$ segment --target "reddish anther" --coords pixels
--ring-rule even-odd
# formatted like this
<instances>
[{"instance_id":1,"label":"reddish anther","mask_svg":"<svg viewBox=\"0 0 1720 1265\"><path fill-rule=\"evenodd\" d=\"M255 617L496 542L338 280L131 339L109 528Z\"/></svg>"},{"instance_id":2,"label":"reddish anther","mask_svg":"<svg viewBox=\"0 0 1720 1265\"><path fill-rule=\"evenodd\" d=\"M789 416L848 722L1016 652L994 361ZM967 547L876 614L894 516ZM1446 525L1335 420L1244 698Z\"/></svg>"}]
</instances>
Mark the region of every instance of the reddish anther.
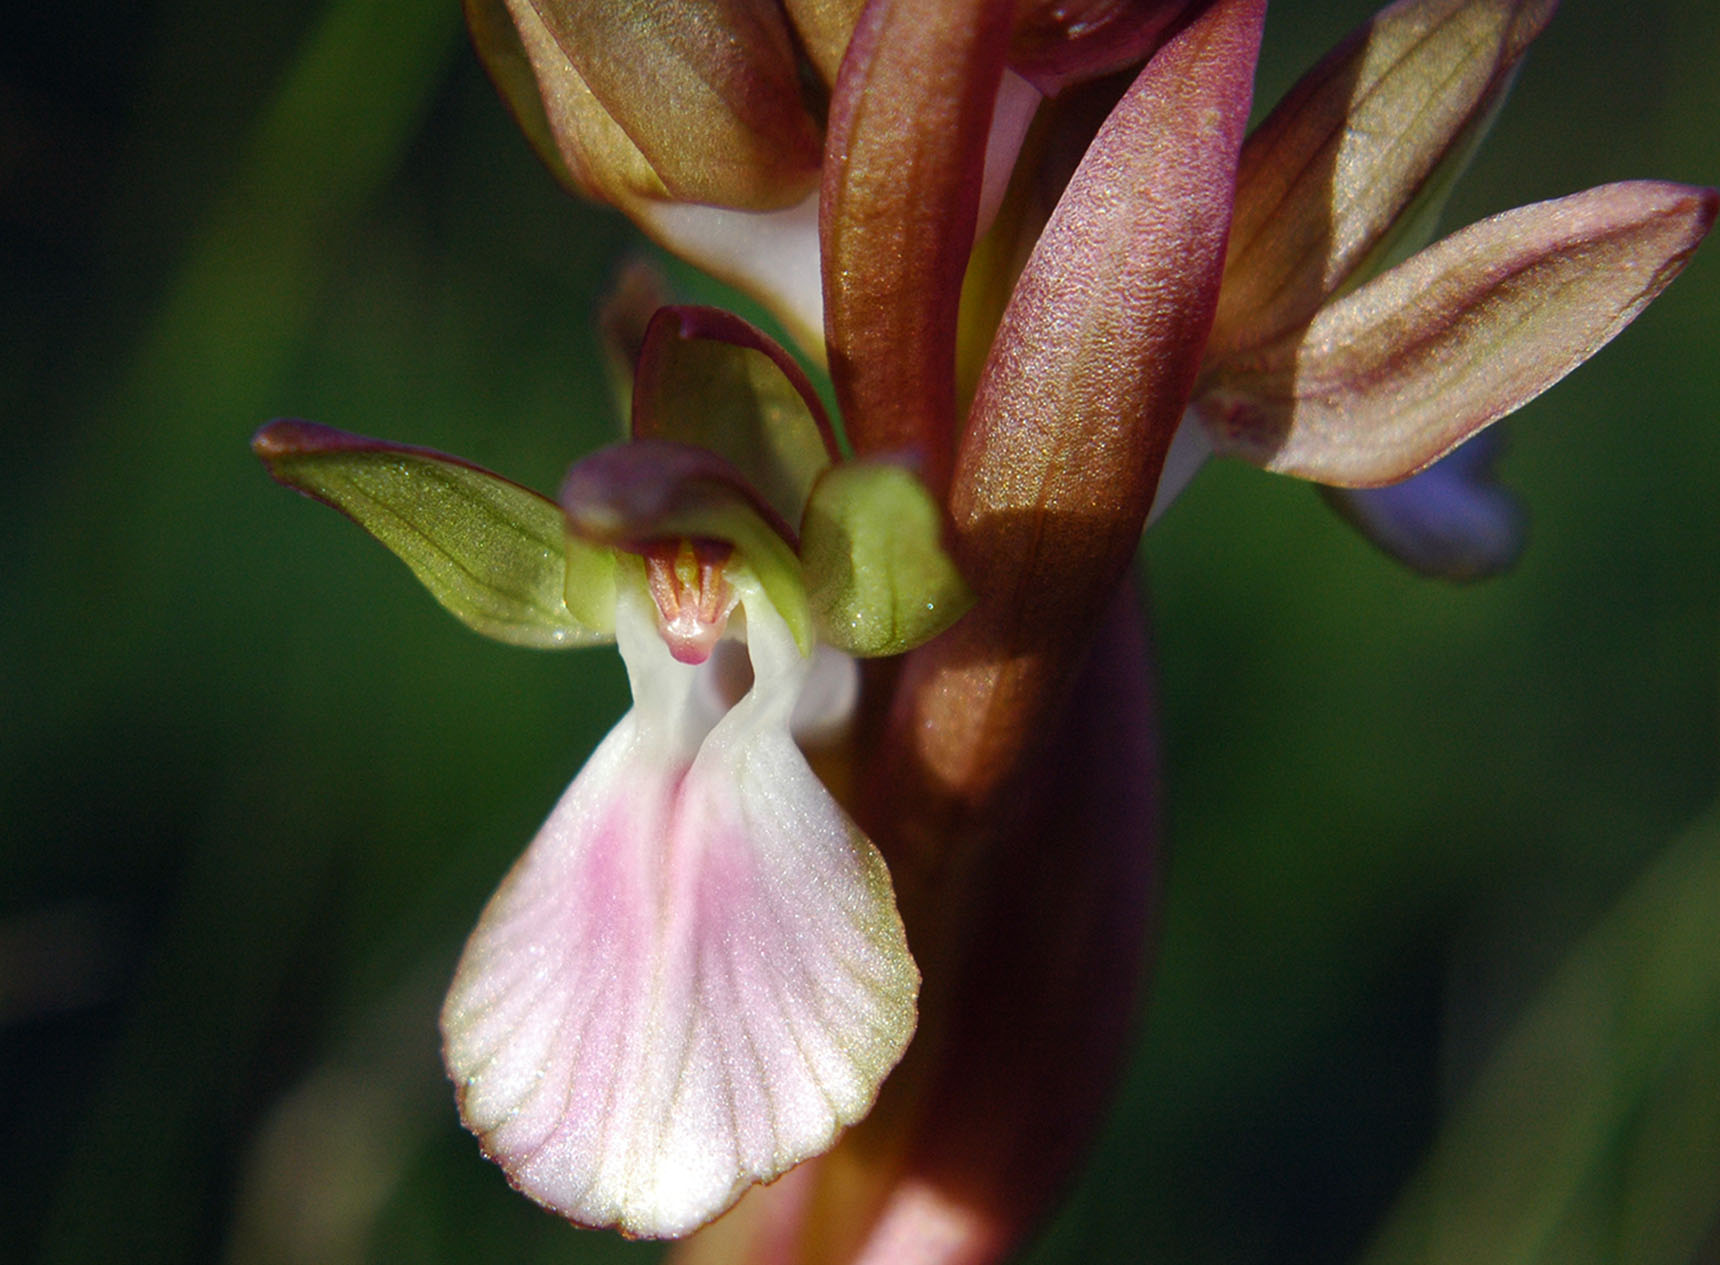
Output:
<instances>
[{"instance_id":1,"label":"reddish anther","mask_svg":"<svg viewBox=\"0 0 1720 1265\"><path fill-rule=\"evenodd\" d=\"M657 628L676 660L693 666L704 663L723 634L738 598L723 573L734 549L729 544L707 540L658 543L644 551L649 590L658 611Z\"/></svg>"}]
</instances>

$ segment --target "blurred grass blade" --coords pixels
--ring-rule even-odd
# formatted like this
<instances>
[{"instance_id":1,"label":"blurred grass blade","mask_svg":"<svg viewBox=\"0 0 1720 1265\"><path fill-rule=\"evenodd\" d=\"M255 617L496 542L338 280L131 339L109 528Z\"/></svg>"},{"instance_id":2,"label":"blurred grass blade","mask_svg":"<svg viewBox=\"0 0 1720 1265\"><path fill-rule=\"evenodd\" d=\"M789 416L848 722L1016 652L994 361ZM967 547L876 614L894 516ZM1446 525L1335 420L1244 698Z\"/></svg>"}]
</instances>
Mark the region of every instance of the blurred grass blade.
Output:
<instances>
[{"instance_id":1,"label":"blurred grass blade","mask_svg":"<svg viewBox=\"0 0 1720 1265\"><path fill-rule=\"evenodd\" d=\"M1720 1209L1720 1130L1702 1123L1720 1123L1720 1038L1720 813L1714 813L1662 854L1566 960L1489 1062L1363 1260L1366 1265L1546 1265L1576 1259L1565 1250L1580 1241L1617 1240L1615 1260L1640 1265L1679 1265L1690 1260Z\"/></svg>"},{"instance_id":2,"label":"blurred grass blade","mask_svg":"<svg viewBox=\"0 0 1720 1265\"><path fill-rule=\"evenodd\" d=\"M206 608L187 620L187 607L160 596L197 587L207 562L195 552L160 548L159 540L194 537L209 504L243 475L239 437L271 412L270 395L300 344L326 283L345 259L344 244L375 194L401 161L459 43L459 14L432 0L331 0L307 26L302 48L267 101L227 187L212 191L121 381L87 406L92 424L71 454L82 471L47 511L23 590L52 592L56 576L83 573L99 559L110 582L102 600L129 613L126 622L90 623L79 674L61 704L66 723L102 703L148 653L212 617ZM19 628L53 628L52 620L23 616ZM196 28L194 15L178 14L171 28Z\"/></svg>"},{"instance_id":3,"label":"blurred grass blade","mask_svg":"<svg viewBox=\"0 0 1720 1265\"><path fill-rule=\"evenodd\" d=\"M241 461L236 440L267 408L267 394L300 340L323 284L340 263L351 227L405 152L458 44L458 8L423 0L331 0L306 21L302 46L258 120L232 183L213 196L123 380L88 411L92 423L71 456L80 473L45 516L21 591L59 596L61 576L103 576L102 602L127 618L86 624L76 642L78 671L65 677L52 723L74 733L159 660L170 637L194 628L200 640L220 610L182 596L206 591L207 554L163 545L208 532L210 502ZM196 835L178 900L166 913L120 1037L101 1053L108 1070L85 1100L65 1105L69 1155L37 1246L40 1262L194 1259L229 1158L210 1139L244 1110L248 1068L266 1043L265 1026L331 862L323 832L302 829L295 814L246 801L248 787L229 798L243 807ZM22 632L6 651L35 662L38 638L66 639L64 620L33 617L56 608L39 595L11 606ZM202 34L202 14L167 5L164 26ZM175 52L159 44L148 55L171 61Z\"/></svg>"}]
</instances>

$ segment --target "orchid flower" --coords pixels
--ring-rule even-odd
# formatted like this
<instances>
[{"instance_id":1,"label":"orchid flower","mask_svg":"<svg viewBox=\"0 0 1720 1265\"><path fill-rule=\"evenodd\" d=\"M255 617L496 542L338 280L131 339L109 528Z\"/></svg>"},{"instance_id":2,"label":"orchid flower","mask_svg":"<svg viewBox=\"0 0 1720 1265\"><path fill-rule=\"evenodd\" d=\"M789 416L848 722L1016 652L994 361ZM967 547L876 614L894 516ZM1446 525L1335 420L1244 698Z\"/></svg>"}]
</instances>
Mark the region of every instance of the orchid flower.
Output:
<instances>
[{"instance_id":1,"label":"orchid flower","mask_svg":"<svg viewBox=\"0 0 1720 1265\"><path fill-rule=\"evenodd\" d=\"M643 1236L680 1235L718 1214L751 1183L769 1181L830 1143L867 1109L913 1033L918 982L883 860L810 769L793 736L840 724L855 699L852 654L894 654L937 632L961 611L966 590L939 548L937 511L909 473L886 464L837 463L828 423L799 369L766 337L721 312L664 308L647 329L634 395L633 439L576 463L555 503L456 459L290 420L265 426L253 445L276 479L344 511L403 558L437 598L472 628L508 642L555 648L614 639L627 666L634 706L598 748L490 903L467 944L443 1013L446 1061L467 1123L520 1189L571 1219Z\"/></svg>"},{"instance_id":2,"label":"orchid flower","mask_svg":"<svg viewBox=\"0 0 1720 1265\"><path fill-rule=\"evenodd\" d=\"M862 447L917 449L935 489L975 382L958 376L955 395L921 368L956 355L975 379L1013 286L1068 172L1046 139L1064 115L1091 113L1094 81L1141 65L1207 5L1161 1L913 6L876 0L736 0L599 6L467 0L475 42L530 138L568 185L621 207L657 241L763 300L813 359L829 358L845 417ZM1322 484L1337 509L1407 563L1434 574L1492 574L1517 555L1520 519L1477 455L1388 498L1367 489L1408 479L1557 380L1616 334L1676 273L1713 216L1704 191L1654 182L1624 183L1494 217L1421 254L1451 188L1503 103L1524 54L1552 17L1557 0L1399 0L1345 38L1247 140L1235 177L1236 216L1210 341L1185 425L1178 427L1148 521L1159 516L1213 451ZM1011 181L1020 204L988 242ZM911 284L892 312L874 300ZM905 369L921 392L895 390ZM1443 304L1421 303L1437 279Z\"/></svg>"},{"instance_id":3,"label":"orchid flower","mask_svg":"<svg viewBox=\"0 0 1720 1265\"><path fill-rule=\"evenodd\" d=\"M1489 449L1462 446L1593 354L1667 284L1714 222L1715 193L1652 181L1614 185L1493 217L1421 250L1441 198L1554 8L1550 0L1400 0L1348 38L1245 139L1266 0L615 0L466 0L476 46L526 133L566 184L623 210L653 239L763 301L832 384L849 461L800 369L757 331L710 309L666 308L638 338L630 441L575 464L558 506L452 459L289 422L265 428L256 445L278 479L340 507L402 555L444 604L479 631L538 646L617 639L635 704L576 781L473 933L443 1017L448 1060L467 1121L518 1186L577 1222L677 1236L836 1144L684 1245L680 1261L996 1262L1034 1222L1091 1137L1136 1005L1156 893L1153 700L1130 566L1149 520L1213 451L1331 487L1373 489L1341 507L1401 557L1432 571L1486 573L1516 550L1515 510L1484 483ZM796 749L794 713L811 714L819 647L889 659L833 693L864 703L836 801Z\"/></svg>"}]
</instances>

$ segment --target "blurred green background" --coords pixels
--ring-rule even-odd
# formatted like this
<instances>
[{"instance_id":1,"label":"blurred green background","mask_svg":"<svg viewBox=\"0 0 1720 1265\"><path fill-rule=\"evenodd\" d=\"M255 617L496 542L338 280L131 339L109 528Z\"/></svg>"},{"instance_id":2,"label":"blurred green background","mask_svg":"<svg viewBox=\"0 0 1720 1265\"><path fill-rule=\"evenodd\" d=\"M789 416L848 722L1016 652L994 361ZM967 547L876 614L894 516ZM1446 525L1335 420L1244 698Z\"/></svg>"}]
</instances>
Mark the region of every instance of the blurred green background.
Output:
<instances>
[{"instance_id":1,"label":"blurred green background","mask_svg":"<svg viewBox=\"0 0 1720 1265\"><path fill-rule=\"evenodd\" d=\"M342 0L303 6L140 0L92 6L11 6L0 65L0 1105L0 1256L55 1262L602 1262L652 1259L654 1250L571 1229L514 1196L459 1128L437 1065L434 1015L454 954L490 888L626 699L612 654L539 655L482 641L443 615L397 563L335 516L269 484L245 446L258 423L284 413L453 451L542 489L611 430L592 326L593 304L635 238L620 218L562 196L526 150L466 46L454 0ZM1348 534L1307 488L1241 468L1208 470L1144 548L1161 653L1172 845L1158 980L1128 1080L1093 1161L1029 1259L1035 1262L1720 1262L1720 818L1714 810L1720 641L1720 247L1713 245L1617 343L1514 421L1505 472L1533 510L1531 549L1512 576L1469 589L1413 581ZM1620 177L1720 181L1720 8L1706 0L1617 5L1571 0L1529 61L1512 103L1452 205L1448 224ZM1259 99L1269 102L1368 5L1287 0L1273 5Z\"/></svg>"}]
</instances>

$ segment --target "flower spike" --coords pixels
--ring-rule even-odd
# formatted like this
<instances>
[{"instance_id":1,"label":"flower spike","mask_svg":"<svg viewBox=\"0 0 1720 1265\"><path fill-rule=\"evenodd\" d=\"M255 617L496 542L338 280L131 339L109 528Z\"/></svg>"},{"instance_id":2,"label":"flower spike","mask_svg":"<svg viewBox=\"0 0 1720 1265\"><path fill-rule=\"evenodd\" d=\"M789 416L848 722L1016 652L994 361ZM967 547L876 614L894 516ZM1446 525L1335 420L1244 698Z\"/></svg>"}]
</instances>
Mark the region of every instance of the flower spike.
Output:
<instances>
[{"instance_id":1,"label":"flower spike","mask_svg":"<svg viewBox=\"0 0 1720 1265\"><path fill-rule=\"evenodd\" d=\"M1238 151L1247 117L1265 0L1218 0L1162 47L1113 110L1064 193L1016 286L981 377L960 449L951 498L958 561L978 597L972 614L918 656L903 692L913 703L893 719L901 746L937 797L982 798L1012 772L1043 726L1044 713L1135 549L1162 464L1194 380L1217 293Z\"/></svg>"},{"instance_id":2,"label":"flower spike","mask_svg":"<svg viewBox=\"0 0 1720 1265\"><path fill-rule=\"evenodd\" d=\"M1460 580L1495 573L1516 557L1524 518L1493 478L1493 424L1596 352L1670 282L1720 213L1720 193L1661 182L1619 183L1494 216L1428 246L1446 193L1486 130L1558 0L1394 0L1332 52L1245 138L1268 0L463 0L477 50L535 147L568 187L617 208L664 248L760 300L828 375L839 416L787 351L737 315L665 302L665 287L636 270L606 311L603 333L628 438L573 462L556 503L452 457L283 420L253 442L274 478L343 511L395 552L455 616L487 636L534 647L617 641L634 698L490 900L464 949L441 1016L444 1059L465 1122L516 1188L575 1223L651 1238L689 1235L768 1183L673 1259L699 1264L996 1265L1031 1229L1091 1136L1120 1066L1155 904L1156 758L1147 647L1128 577L1142 529L1211 454L1314 480L1339 513L1412 568Z\"/></svg>"}]
</instances>

